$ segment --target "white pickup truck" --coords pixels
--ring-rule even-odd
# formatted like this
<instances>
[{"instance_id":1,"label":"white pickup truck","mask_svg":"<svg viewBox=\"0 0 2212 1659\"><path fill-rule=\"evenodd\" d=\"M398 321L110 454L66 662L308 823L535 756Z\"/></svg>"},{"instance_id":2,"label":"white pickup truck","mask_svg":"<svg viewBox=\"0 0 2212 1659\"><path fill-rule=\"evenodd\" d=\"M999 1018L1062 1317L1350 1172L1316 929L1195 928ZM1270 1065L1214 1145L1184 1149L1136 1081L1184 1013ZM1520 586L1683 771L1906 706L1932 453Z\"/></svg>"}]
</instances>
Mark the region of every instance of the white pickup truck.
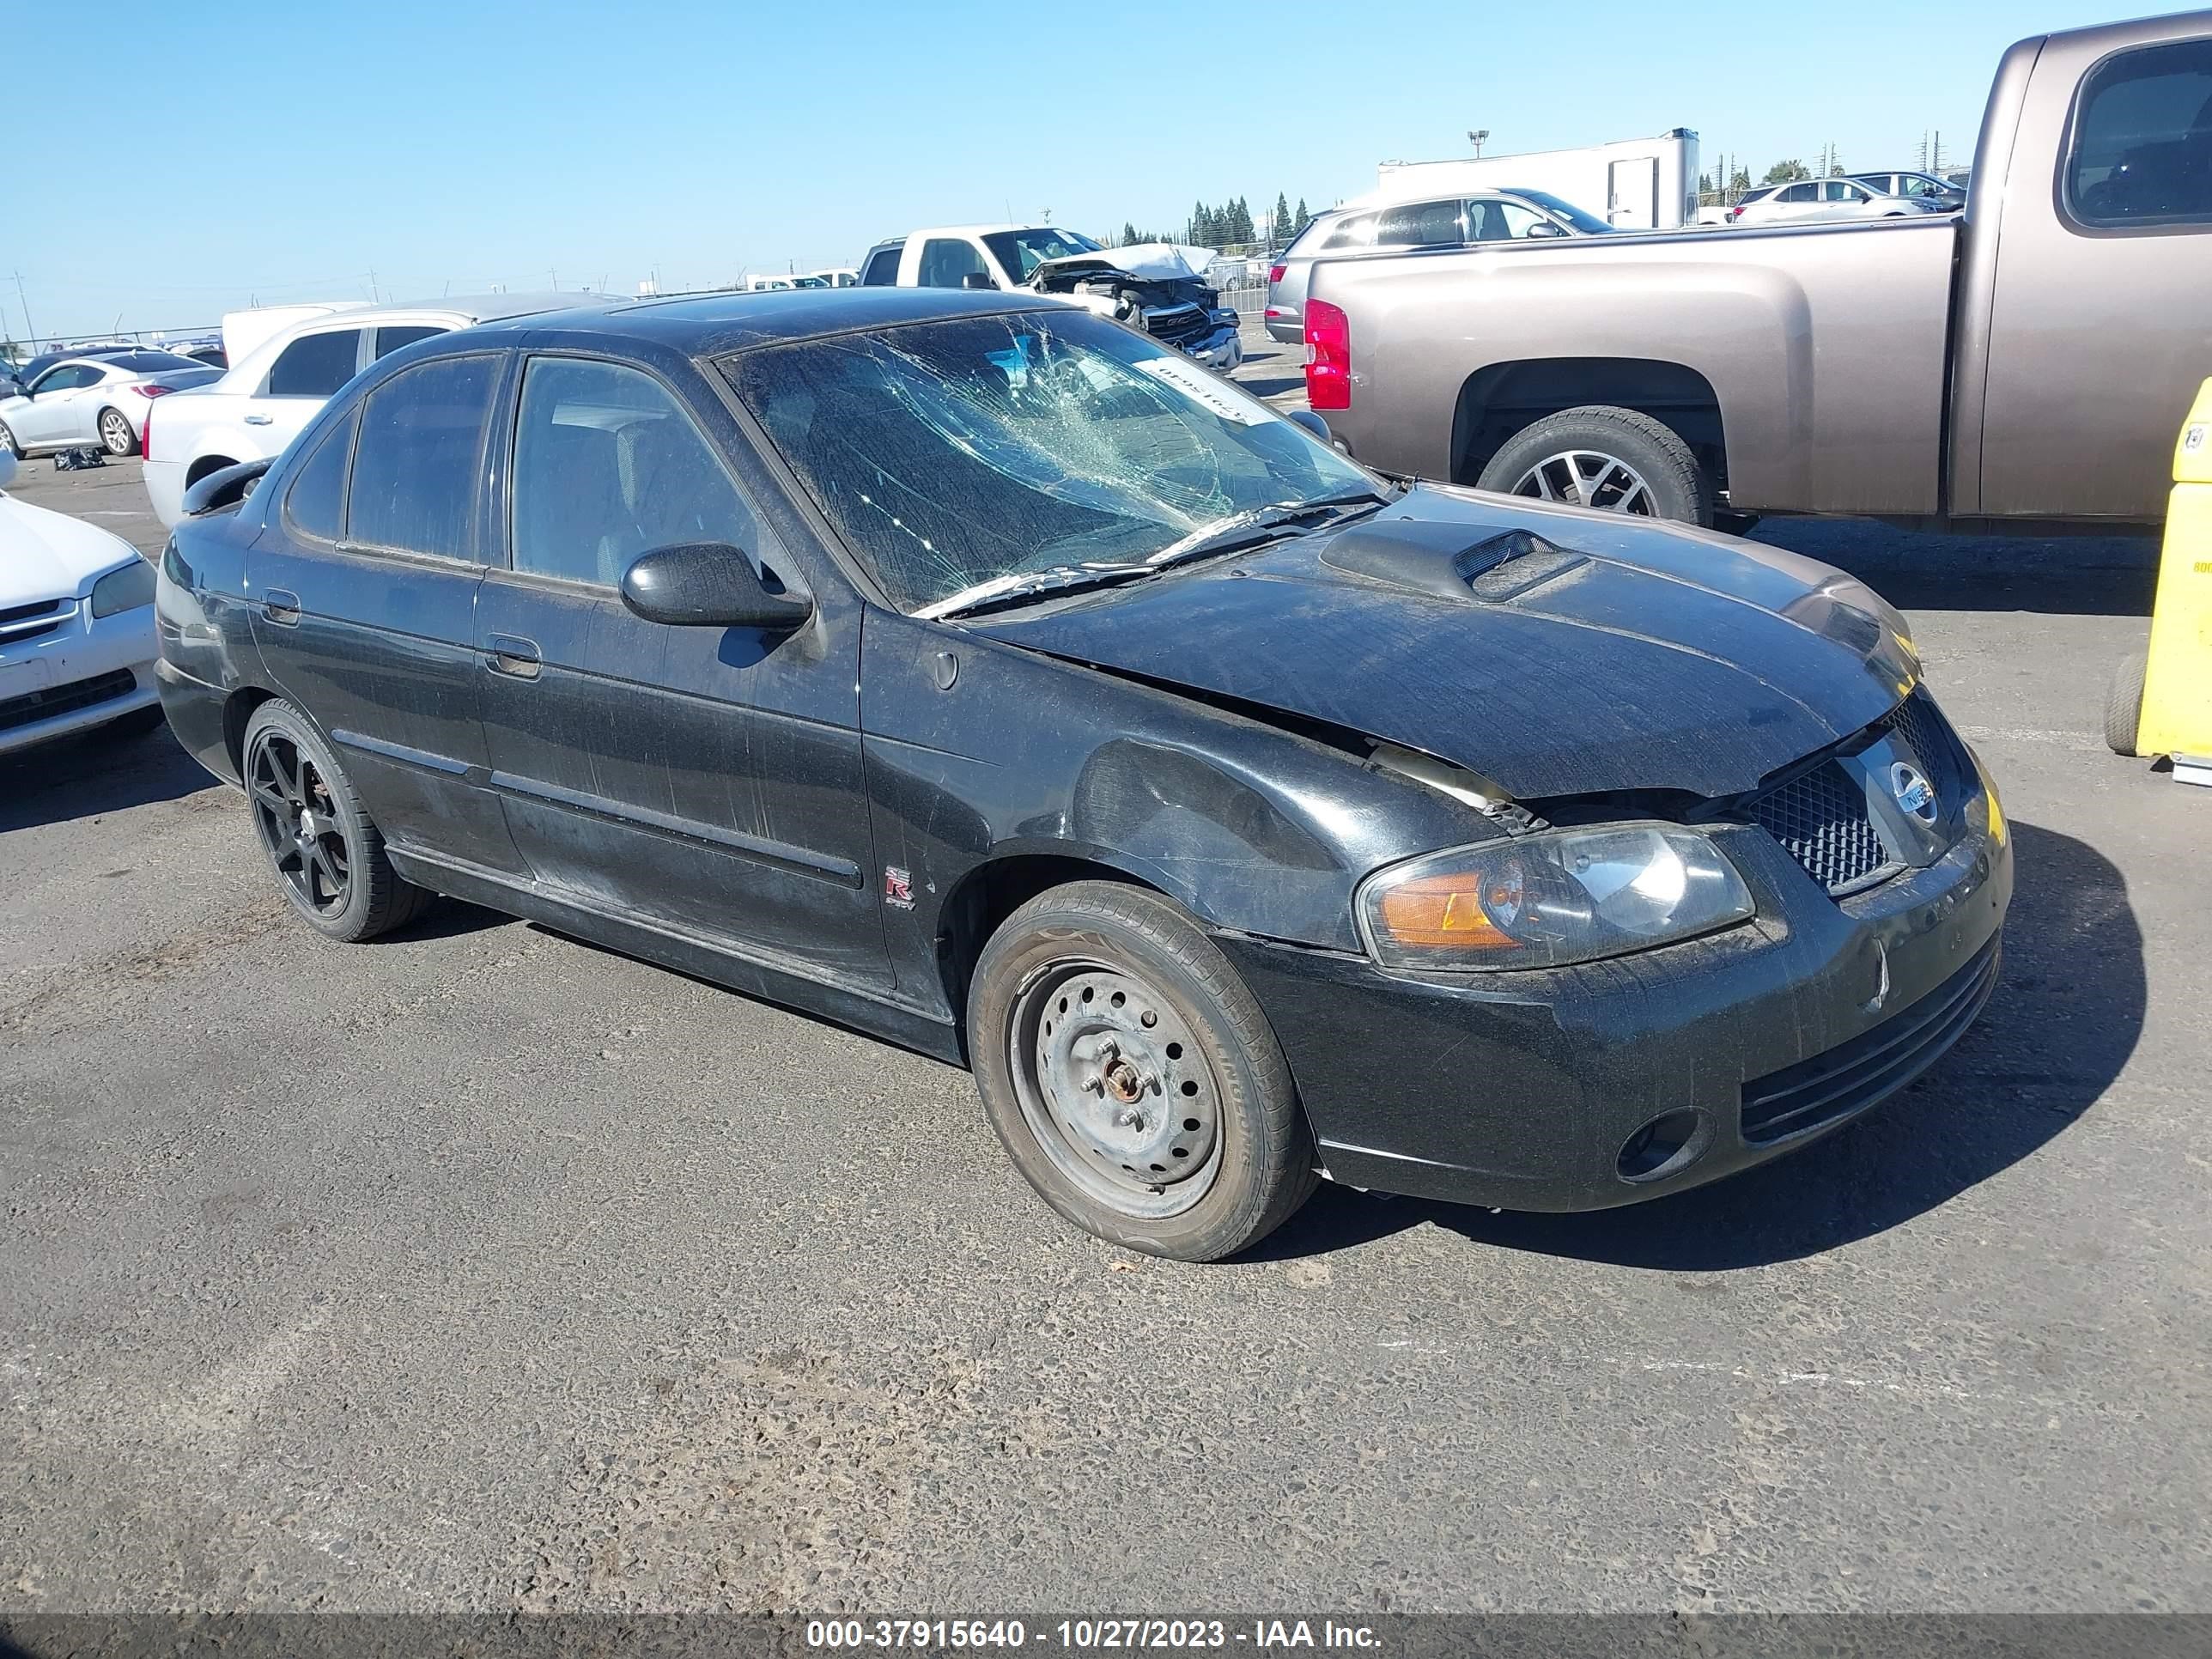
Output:
<instances>
[{"instance_id":1,"label":"white pickup truck","mask_svg":"<svg viewBox=\"0 0 2212 1659\"><path fill-rule=\"evenodd\" d=\"M1220 307L1218 292L1205 277L1212 251L1164 243L1109 248L1079 233L1048 225L984 224L927 228L874 244L863 263L860 284L1031 291L1052 295L1139 328L1211 368L1227 371L1243 361L1236 312Z\"/></svg>"},{"instance_id":2,"label":"white pickup truck","mask_svg":"<svg viewBox=\"0 0 2212 1659\"><path fill-rule=\"evenodd\" d=\"M605 302L599 295L566 293L453 298L418 304L299 307L300 315L242 352L233 351L229 371L211 385L161 398L157 418L146 421L142 440L144 481L155 513L167 527L179 522L189 487L226 466L277 456L331 397L356 374L387 353L420 339L486 320ZM226 318L226 342L232 338L231 319Z\"/></svg>"}]
</instances>

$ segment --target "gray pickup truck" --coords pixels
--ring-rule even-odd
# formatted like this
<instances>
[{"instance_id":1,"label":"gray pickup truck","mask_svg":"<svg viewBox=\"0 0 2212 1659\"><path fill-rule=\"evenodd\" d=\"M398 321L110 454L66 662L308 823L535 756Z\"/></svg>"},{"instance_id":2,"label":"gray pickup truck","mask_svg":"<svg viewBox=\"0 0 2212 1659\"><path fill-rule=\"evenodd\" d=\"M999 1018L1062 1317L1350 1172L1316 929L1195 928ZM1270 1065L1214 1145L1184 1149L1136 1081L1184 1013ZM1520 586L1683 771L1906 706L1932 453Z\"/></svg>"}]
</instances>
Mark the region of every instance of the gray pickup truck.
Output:
<instances>
[{"instance_id":1,"label":"gray pickup truck","mask_svg":"<svg viewBox=\"0 0 2212 1659\"><path fill-rule=\"evenodd\" d=\"M1934 529L2075 529L2145 525L2162 519L2173 435L2212 364L2212 10L2027 39L2005 53L1990 91L1964 211L1921 219L1515 242L1317 263L1306 315L1309 400L1353 455L1386 471L1705 524L1724 514L1856 514Z\"/></svg>"}]
</instances>

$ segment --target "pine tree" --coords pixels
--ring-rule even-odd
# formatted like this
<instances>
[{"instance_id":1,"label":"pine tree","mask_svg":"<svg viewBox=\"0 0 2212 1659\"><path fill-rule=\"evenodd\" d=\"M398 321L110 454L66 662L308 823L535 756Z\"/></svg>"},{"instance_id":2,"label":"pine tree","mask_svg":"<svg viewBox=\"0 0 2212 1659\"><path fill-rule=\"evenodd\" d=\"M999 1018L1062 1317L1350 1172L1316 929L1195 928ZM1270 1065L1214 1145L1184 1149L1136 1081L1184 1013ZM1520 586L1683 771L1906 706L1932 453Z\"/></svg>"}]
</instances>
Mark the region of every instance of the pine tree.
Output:
<instances>
[{"instance_id":1,"label":"pine tree","mask_svg":"<svg viewBox=\"0 0 2212 1659\"><path fill-rule=\"evenodd\" d=\"M1137 245L1140 240L1132 221L1124 222L1121 246L1127 246Z\"/></svg>"},{"instance_id":2,"label":"pine tree","mask_svg":"<svg viewBox=\"0 0 2212 1659\"><path fill-rule=\"evenodd\" d=\"M1303 232L1310 223L1312 216L1308 209L1305 200L1302 197L1297 203L1295 219L1295 232Z\"/></svg>"},{"instance_id":3,"label":"pine tree","mask_svg":"<svg viewBox=\"0 0 2212 1659\"><path fill-rule=\"evenodd\" d=\"M1269 227L1271 240L1279 240L1288 232L1292 222L1291 211L1285 195L1279 191Z\"/></svg>"}]
</instances>

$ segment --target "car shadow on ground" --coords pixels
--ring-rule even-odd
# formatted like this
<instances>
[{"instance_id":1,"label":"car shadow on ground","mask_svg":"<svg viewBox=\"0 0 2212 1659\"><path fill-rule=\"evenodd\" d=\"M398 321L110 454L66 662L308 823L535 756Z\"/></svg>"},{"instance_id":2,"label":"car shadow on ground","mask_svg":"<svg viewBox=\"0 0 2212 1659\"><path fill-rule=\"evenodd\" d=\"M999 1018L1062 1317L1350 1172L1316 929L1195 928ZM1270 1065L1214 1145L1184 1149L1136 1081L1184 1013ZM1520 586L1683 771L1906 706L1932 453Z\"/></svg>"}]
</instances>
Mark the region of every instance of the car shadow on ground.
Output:
<instances>
[{"instance_id":1,"label":"car shadow on ground","mask_svg":"<svg viewBox=\"0 0 2212 1659\"><path fill-rule=\"evenodd\" d=\"M2149 617L2157 577L2160 544L2154 536L2087 536L2077 538L1967 537L1917 532L1906 536L1867 520L1771 518L1755 526L1750 538L1829 563L1856 575L1902 610Z\"/></svg>"},{"instance_id":2,"label":"car shadow on ground","mask_svg":"<svg viewBox=\"0 0 2212 1659\"><path fill-rule=\"evenodd\" d=\"M1301 1258L1346 1249L1430 1222L1480 1244L1663 1271L1714 1272L1807 1257L1885 1231L1942 1204L2039 1151L2093 1107L2123 1070L2141 1031L2147 997L2142 939L2119 871L2085 843L2047 830L2015 823L2016 888L2006 931L2003 977L1982 1018L1929 1075L1860 1121L1772 1164L1664 1200L1576 1216L1504 1212L1374 1195L1326 1184L1301 1213L1252 1253L1250 1260Z\"/></svg>"},{"instance_id":3,"label":"car shadow on ground","mask_svg":"<svg viewBox=\"0 0 2212 1659\"><path fill-rule=\"evenodd\" d=\"M0 833L92 817L144 805L176 799L223 786L181 749L165 726L134 735L105 728L39 746L0 762Z\"/></svg>"}]
</instances>

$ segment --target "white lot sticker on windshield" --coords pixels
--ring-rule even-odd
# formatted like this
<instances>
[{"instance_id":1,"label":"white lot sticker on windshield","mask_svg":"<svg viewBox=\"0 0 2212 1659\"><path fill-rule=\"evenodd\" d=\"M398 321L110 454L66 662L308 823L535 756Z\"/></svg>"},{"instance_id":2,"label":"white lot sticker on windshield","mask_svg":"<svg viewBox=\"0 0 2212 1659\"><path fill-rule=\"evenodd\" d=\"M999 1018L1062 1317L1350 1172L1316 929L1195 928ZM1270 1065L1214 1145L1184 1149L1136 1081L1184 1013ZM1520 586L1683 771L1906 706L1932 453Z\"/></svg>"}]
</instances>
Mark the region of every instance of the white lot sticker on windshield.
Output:
<instances>
[{"instance_id":1,"label":"white lot sticker on windshield","mask_svg":"<svg viewBox=\"0 0 2212 1659\"><path fill-rule=\"evenodd\" d=\"M1281 418L1230 393L1204 369L1180 356L1162 356L1139 362L1133 366L1137 370L1180 390L1221 417L1250 427Z\"/></svg>"}]
</instances>

